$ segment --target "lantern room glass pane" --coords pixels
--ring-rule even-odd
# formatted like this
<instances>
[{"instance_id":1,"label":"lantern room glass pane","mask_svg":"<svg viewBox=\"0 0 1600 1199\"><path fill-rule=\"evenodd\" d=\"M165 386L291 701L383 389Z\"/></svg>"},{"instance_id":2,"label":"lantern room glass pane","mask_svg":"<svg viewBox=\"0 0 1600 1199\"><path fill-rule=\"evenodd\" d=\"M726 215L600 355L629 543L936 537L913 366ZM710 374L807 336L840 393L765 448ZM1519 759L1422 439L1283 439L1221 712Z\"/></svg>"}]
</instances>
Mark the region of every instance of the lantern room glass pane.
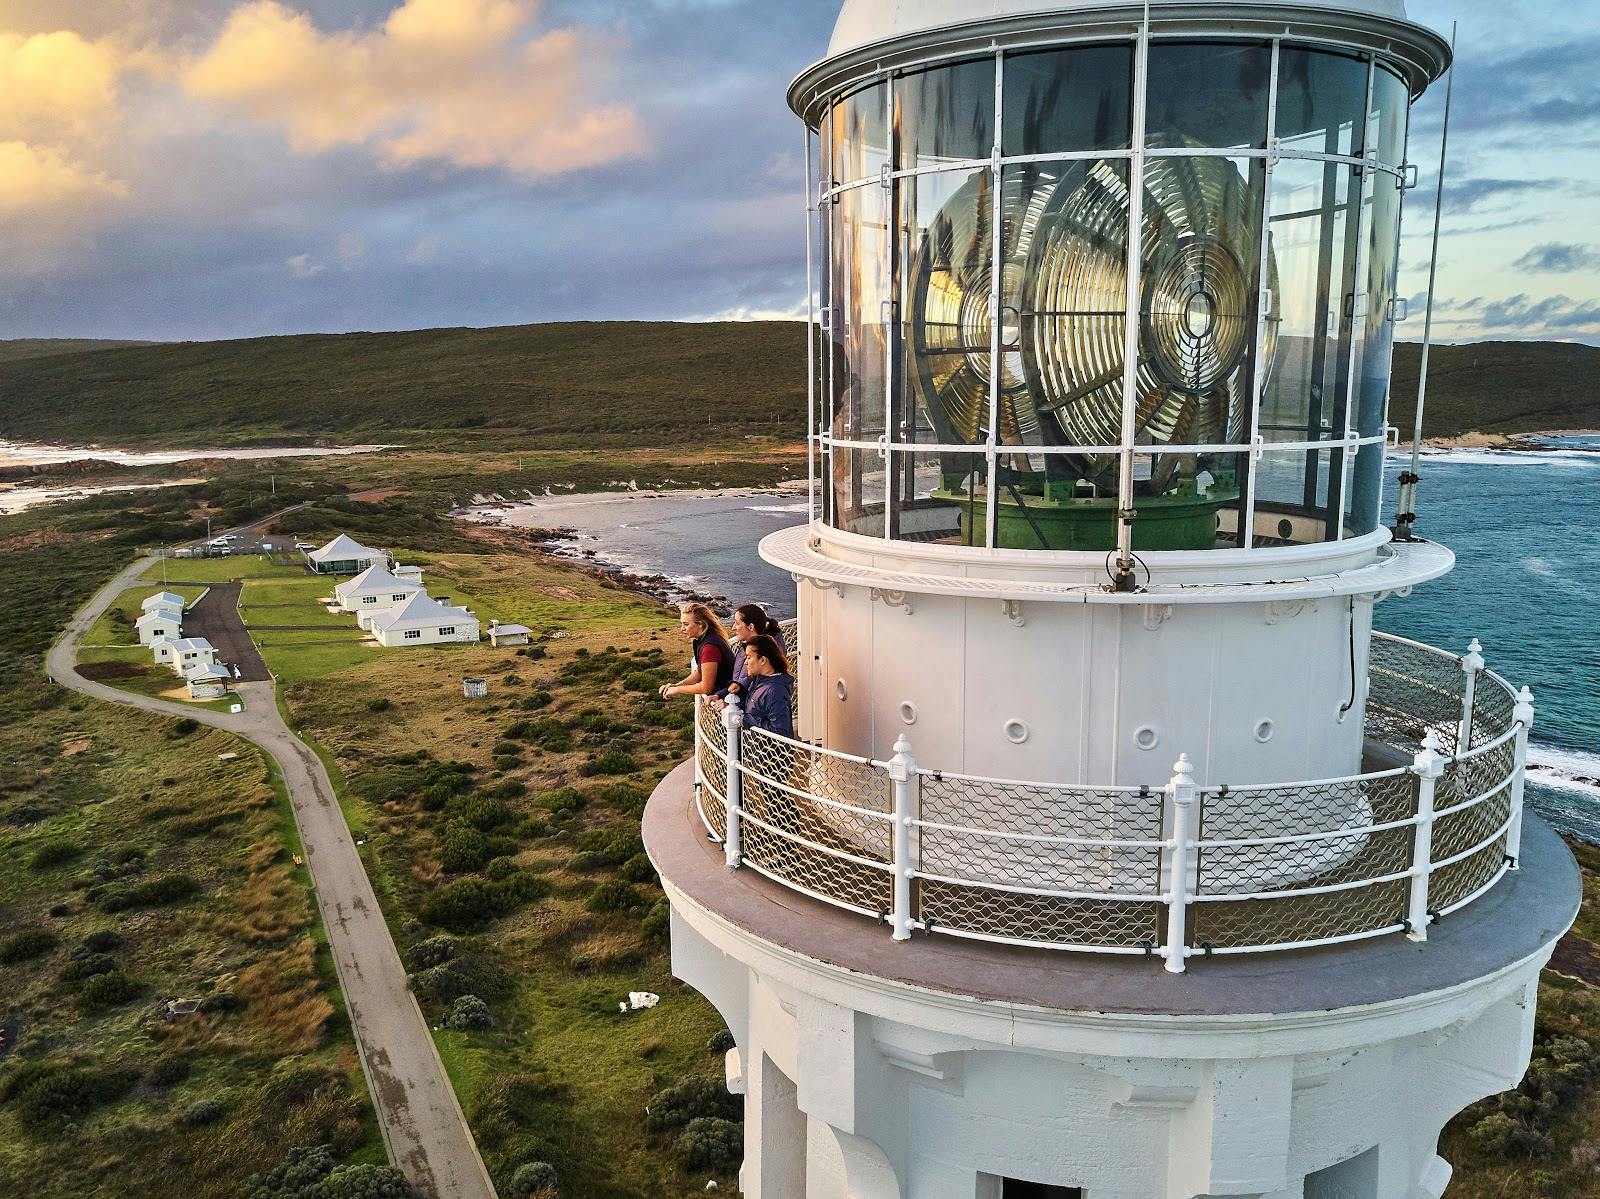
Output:
<instances>
[{"instance_id":1,"label":"lantern room glass pane","mask_svg":"<svg viewBox=\"0 0 1600 1199\"><path fill-rule=\"evenodd\" d=\"M835 335L833 436L843 440L871 440L884 433L887 355L884 316L889 295L886 194L880 186L872 185L840 192L833 205L831 285L835 311Z\"/></svg>"},{"instance_id":2,"label":"lantern room glass pane","mask_svg":"<svg viewBox=\"0 0 1600 1199\"><path fill-rule=\"evenodd\" d=\"M895 451L891 456L892 499L890 536L901 540L972 546L984 546L987 505L986 459L982 454Z\"/></svg>"},{"instance_id":3,"label":"lantern room glass pane","mask_svg":"<svg viewBox=\"0 0 1600 1199\"><path fill-rule=\"evenodd\" d=\"M1135 484L1133 542L1135 550L1201 550L1217 548L1237 548L1237 532L1248 478L1249 456L1245 451L1232 452L1139 454L1134 457Z\"/></svg>"},{"instance_id":4,"label":"lantern room glass pane","mask_svg":"<svg viewBox=\"0 0 1600 1199\"><path fill-rule=\"evenodd\" d=\"M1002 185L1001 408L999 440L1007 445L1114 447L1120 444L1127 298L1127 247L1130 198L1127 161L1102 159L1007 165ZM1051 484L1082 479L1115 492L1116 456L1112 454L1044 458L1043 470Z\"/></svg>"},{"instance_id":5,"label":"lantern room glass pane","mask_svg":"<svg viewBox=\"0 0 1600 1199\"><path fill-rule=\"evenodd\" d=\"M1270 90L1271 50L1267 45L1199 42L1157 43L1150 46L1146 145L1153 148L1265 148Z\"/></svg>"},{"instance_id":6,"label":"lantern room glass pane","mask_svg":"<svg viewBox=\"0 0 1600 1199\"><path fill-rule=\"evenodd\" d=\"M1266 442L1289 442L1342 439L1352 331L1351 308L1356 260L1358 226L1353 206L1359 170L1347 164L1287 159L1276 164L1272 178L1271 221L1271 263L1276 279L1276 327L1274 363L1263 393L1259 432Z\"/></svg>"},{"instance_id":7,"label":"lantern room glass pane","mask_svg":"<svg viewBox=\"0 0 1600 1199\"><path fill-rule=\"evenodd\" d=\"M1255 547L1319 543L1337 539L1338 527L1334 512L1338 503L1343 454L1339 451L1267 451L1256 465Z\"/></svg>"},{"instance_id":8,"label":"lantern room glass pane","mask_svg":"<svg viewBox=\"0 0 1600 1199\"><path fill-rule=\"evenodd\" d=\"M1094 46L1007 56L1005 63L1003 153L1008 156L1059 153L1103 149L1127 149L1131 144L1133 52L1130 46Z\"/></svg>"},{"instance_id":9,"label":"lantern room glass pane","mask_svg":"<svg viewBox=\"0 0 1600 1199\"><path fill-rule=\"evenodd\" d=\"M988 168L903 177L897 181L900 294L895 408L891 433L895 441L946 444L983 444L988 434L991 348L990 296L993 283L993 174Z\"/></svg>"},{"instance_id":10,"label":"lantern room glass pane","mask_svg":"<svg viewBox=\"0 0 1600 1199\"><path fill-rule=\"evenodd\" d=\"M1280 56L1276 133L1284 149L1359 157L1363 154L1369 65L1365 60L1321 51L1284 47Z\"/></svg>"},{"instance_id":11,"label":"lantern room glass pane","mask_svg":"<svg viewBox=\"0 0 1600 1199\"><path fill-rule=\"evenodd\" d=\"M1379 527L1384 471L1385 446L1381 443L1370 443L1362 446L1352 466L1350 482L1346 494L1345 537L1359 537L1375 531Z\"/></svg>"},{"instance_id":12,"label":"lantern room glass pane","mask_svg":"<svg viewBox=\"0 0 1600 1199\"><path fill-rule=\"evenodd\" d=\"M878 177L889 160L889 143L884 84L877 84L857 91L835 103L832 114L832 180L837 185Z\"/></svg>"},{"instance_id":13,"label":"lantern room glass pane","mask_svg":"<svg viewBox=\"0 0 1600 1199\"><path fill-rule=\"evenodd\" d=\"M1370 144L1377 148L1379 161L1383 164L1398 169L1405 161L1410 95L1405 83L1389 67L1379 64L1374 74L1371 115L1369 127Z\"/></svg>"},{"instance_id":14,"label":"lantern room glass pane","mask_svg":"<svg viewBox=\"0 0 1600 1199\"><path fill-rule=\"evenodd\" d=\"M1380 172L1373 177L1371 241L1368 285L1369 302L1365 318L1364 344L1359 365L1357 408L1355 426L1363 438L1382 434L1387 421L1390 374L1395 331L1394 323L1402 197L1396 177Z\"/></svg>"},{"instance_id":15,"label":"lantern room glass pane","mask_svg":"<svg viewBox=\"0 0 1600 1199\"><path fill-rule=\"evenodd\" d=\"M1259 299L1260 235L1265 169L1261 160L1195 156L1150 158L1145 165L1145 233L1140 281L1140 348L1135 445L1247 445L1250 434ZM1262 348L1269 371L1276 349L1270 336ZM1268 320L1269 334L1277 322Z\"/></svg>"},{"instance_id":16,"label":"lantern room glass pane","mask_svg":"<svg viewBox=\"0 0 1600 1199\"><path fill-rule=\"evenodd\" d=\"M832 494L831 525L844 531L875 537L884 536L888 474L886 463L878 450L835 446L832 452Z\"/></svg>"},{"instance_id":17,"label":"lantern room glass pane","mask_svg":"<svg viewBox=\"0 0 1600 1199\"><path fill-rule=\"evenodd\" d=\"M994 145L995 63L993 57L940 67L905 76L895 82L895 117L899 169L927 168L964 160L989 159Z\"/></svg>"}]
</instances>

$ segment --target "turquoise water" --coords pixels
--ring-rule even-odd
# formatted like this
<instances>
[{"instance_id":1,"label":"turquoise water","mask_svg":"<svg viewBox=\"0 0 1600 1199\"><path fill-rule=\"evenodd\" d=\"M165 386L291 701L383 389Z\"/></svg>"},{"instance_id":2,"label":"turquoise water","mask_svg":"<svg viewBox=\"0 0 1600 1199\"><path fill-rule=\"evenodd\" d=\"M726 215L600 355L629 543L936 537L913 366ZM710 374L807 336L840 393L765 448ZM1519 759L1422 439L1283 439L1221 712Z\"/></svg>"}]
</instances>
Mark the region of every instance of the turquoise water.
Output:
<instances>
[{"instance_id":1,"label":"turquoise water","mask_svg":"<svg viewBox=\"0 0 1600 1199\"><path fill-rule=\"evenodd\" d=\"M1530 759L1530 800L1560 828L1600 843L1600 624L1594 616L1594 590L1600 582L1600 437L1553 438L1557 451L1439 451L1424 455L1417 531L1452 547L1459 559L1451 575L1378 607L1379 628L1459 652L1477 635L1490 666L1515 685L1534 689L1538 714ZM755 547L765 534L807 519L802 496L722 493L709 495L573 497L523 523L567 526L579 531L575 552L590 551L596 561L642 573L667 575L682 590L724 595L734 602L761 601L782 617L794 614L795 590L789 575L762 564ZM1396 477L1409 463L1396 456L1388 463L1388 509L1392 511Z\"/></svg>"}]
</instances>

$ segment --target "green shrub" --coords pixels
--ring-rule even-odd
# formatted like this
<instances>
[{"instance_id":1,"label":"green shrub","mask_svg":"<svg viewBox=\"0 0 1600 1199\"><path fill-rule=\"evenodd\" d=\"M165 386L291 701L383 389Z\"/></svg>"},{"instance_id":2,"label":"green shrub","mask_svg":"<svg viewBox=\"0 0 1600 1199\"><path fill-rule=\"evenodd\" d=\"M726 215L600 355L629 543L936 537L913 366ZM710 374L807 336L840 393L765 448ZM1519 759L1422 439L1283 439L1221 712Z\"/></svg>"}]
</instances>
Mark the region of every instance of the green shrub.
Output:
<instances>
[{"instance_id":1,"label":"green shrub","mask_svg":"<svg viewBox=\"0 0 1600 1199\"><path fill-rule=\"evenodd\" d=\"M663 683L672 681L663 670L647 670L645 671L633 671L624 675L622 680L624 689L631 692L644 693L655 693Z\"/></svg>"},{"instance_id":2,"label":"green shrub","mask_svg":"<svg viewBox=\"0 0 1600 1199\"><path fill-rule=\"evenodd\" d=\"M142 985L119 969L89 978L78 992L78 1004L84 1011L96 1011L126 1003L136 997L142 989Z\"/></svg>"},{"instance_id":3,"label":"green shrub","mask_svg":"<svg viewBox=\"0 0 1600 1199\"><path fill-rule=\"evenodd\" d=\"M413 970L424 969L442 964L456 956L460 945L453 937L437 936L412 944L402 956L408 968Z\"/></svg>"},{"instance_id":4,"label":"green shrub","mask_svg":"<svg viewBox=\"0 0 1600 1199\"><path fill-rule=\"evenodd\" d=\"M647 943L666 949L670 940L670 906L665 898L656 901L649 912L640 923L640 931Z\"/></svg>"},{"instance_id":5,"label":"green shrub","mask_svg":"<svg viewBox=\"0 0 1600 1199\"><path fill-rule=\"evenodd\" d=\"M694 1075L658 1092L647 1106L646 1127L649 1132L662 1132L682 1128L695 1119L708 1117L732 1120L742 1118L742 1104L740 1098L729 1093L723 1081L710 1076Z\"/></svg>"},{"instance_id":6,"label":"green shrub","mask_svg":"<svg viewBox=\"0 0 1600 1199\"><path fill-rule=\"evenodd\" d=\"M182 718L169 728L167 734L169 738L180 739L190 736L198 730L200 726L198 722L192 718Z\"/></svg>"},{"instance_id":7,"label":"green shrub","mask_svg":"<svg viewBox=\"0 0 1600 1199\"><path fill-rule=\"evenodd\" d=\"M40 845L34 852L31 859L31 864L34 869L48 869L65 863L81 855L84 851L82 846L70 840L57 840Z\"/></svg>"},{"instance_id":8,"label":"green shrub","mask_svg":"<svg viewBox=\"0 0 1600 1199\"><path fill-rule=\"evenodd\" d=\"M707 1045L707 1052L720 1058L736 1047L736 1041L730 1030L725 1028L712 1035Z\"/></svg>"},{"instance_id":9,"label":"green shrub","mask_svg":"<svg viewBox=\"0 0 1600 1199\"><path fill-rule=\"evenodd\" d=\"M601 801L618 810L634 815L642 813L649 796L642 788L618 780L599 789L597 796Z\"/></svg>"},{"instance_id":10,"label":"green shrub","mask_svg":"<svg viewBox=\"0 0 1600 1199\"><path fill-rule=\"evenodd\" d=\"M579 773L586 776L599 775L619 775L632 773L638 769L637 761L631 753L614 747L579 765Z\"/></svg>"},{"instance_id":11,"label":"green shrub","mask_svg":"<svg viewBox=\"0 0 1600 1199\"><path fill-rule=\"evenodd\" d=\"M718 1172L733 1170L744 1158L744 1135L742 1125L727 1119L712 1117L700 1117L690 1122L678 1139L675 1149L680 1162L686 1169L706 1169Z\"/></svg>"},{"instance_id":12,"label":"green shrub","mask_svg":"<svg viewBox=\"0 0 1600 1199\"><path fill-rule=\"evenodd\" d=\"M506 727L502 732L503 737L512 741L527 741L536 739L536 735L533 723L525 719L514 722Z\"/></svg>"},{"instance_id":13,"label":"green shrub","mask_svg":"<svg viewBox=\"0 0 1600 1199\"><path fill-rule=\"evenodd\" d=\"M537 689L522 699L520 705L524 710L537 711L549 706L554 701L552 696L547 690Z\"/></svg>"},{"instance_id":14,"label":"green shrub","mask_svg":"<svg viewBox=\"0 0 1600 1199\"><path fill-rule=\"evenodd\" d=\"M633 885L621 880L610 880L599 885L590 896L586 905L589 911L599 913L632 911L644 906L645 901Z\"/></svg>"},{"instance_id":15,"label":"green shrub","mask_svg":"<svg viewBox=\"0 0 1600 1199\"><path fill-rule=\"evenodd\" d=\"M491 752L497 758L502 757L515 759L520 761L524 755L524 747L516 741L504 740L495 745Z\"/></svg>"},{"instance_id":16,"label":"green shrub","mask_svg":"<svg viewBox=\"0 0 1600 1199\"><path fill-rule=\"evenodd\" d=\"M619 869L619 876L629 882L644 884L653 884L656 880L656 873L647 855L641 852L627 859Z\"/></svg>"},{"instance_id":17,"label":"green shrub","mask_svg":"<svg viewBox=\"0 0 1600 1199\"><path fill-rule=\"evenodd\" d=\"M105 952L120 947L123 943L123 937L113 929L100 929L85 936L79 944L84 950L92 952Z\"/></svg>"},{"instance_id":18,"label":"green shrub","mask_svg":"<svg viewBox=\"0 0 1600 1199\"><path fill-rule=\"evenodd\" d=\"M510 855L495 856L488 864L484 872L486 878L493 882L499 882L507 880L513 877L518 873L520 868ZM515 845L511 850L515 853Z\"/></svg>"},{"instance_id":19,"label":"green shrub","mask_svg":"<svg viewBox=\"0 0 1600 1199\"><path fill-rule=\"evenodd\" d=\"M561 810L578 811L585 807L586 799L576 788L567 787L540 795L534 802L541 808L553 812Z\"/></svg>"},{"instance_id":20,"label":"green shrub","mask_svg":"<svg viewBox=\"0 0 1600 1199\"><path fill-rule=\"evenodd\" d=\"M59 944L54 934L44 928L25 928L0 941L0 964L14 964L34 959L48 953Z\"/></svg>"},{"instance_id":21,"label":"green shrub","mask_svg":"<svg viewBox=\"0 0 1600 1199\"><path fill-rule=\"evenodd\" d=\"M444 869L454 874L480 869L489 858L488 839L482 832L468 824L453 822L446 827L439 840L440 860Z\"/></svg>"},{"instance_id":22,"label":"green shrub","mask_svg":"<svg viewBox=\"0 0 1600 1199\"><path fill-rule=\"evenodd\" d=\"M191 898L200 892L200 885L193 877L182 873L175 873L157 877L138 884L129 890L128 897L134 906L156 906L179 902Z\"/></svg>"},{"instance_id":23,"label":"green shrub","mask_svg":"<svg viewBox=\"0 0 1600 1199\"><path fill-rule=\"evenodd\" d=\"M444 1019L444 1026L455 1031L480 1031L492 1027L494 1022L492 1014L487 1003L476 995L470 993L461 996L454 1001Z\"/></svg>"},{"instance_id":24,"label":"green shrub","mask_svg":"<svg viewBox=\"0 0 1600 1199\"><path fill-rule=\"evenodd\" d=\"M393 707L392 701L385 697L378 697L368 701L366 707L369 712L376 713L380 713L388 711Z\"/></svg>"},{"instance_id":25,"label":"green shrub","mask_svg":"<svg viewBox=\"0 0 1600 1199\"><path fill-rule=\"evenodd\" d=\"M196 1127L214 1124L226 1114L227 1106L225 1101L218 1097L206 1097L193 1102L186 1107L178 1119L186 1126Z\"/></svg>"},{"instance_id":26,"label":"green shrub","mask_svg":"<svg viewBox=\"0 0 1600 1199\"><path fill-rule=\"evenodd\" d=\"M463 955L412 975L410 981L414 993L431 1003L446 1007L466 995L476 995L490 1000L505 999L514 991L514 979L500 967L475 955L463 953Z\"/></svg>"},{"instance_id":27,"label":"green shrub","mask_svg":"<svg viewBox=\"0 0 1600 1199\"><path fill-rule=\"evenodd\" d=\"M543 1194L553 1196L559 1194L557 1172L553 1166L544 1161L532 1161L521 1164L512 1176L508 1193L515 1199L526 1199Z\"/></svg>"},{"instance_id":28,"label":"green shrub","mask_svg":"<svg viewBox=\"0 0 1600 1199\"><path fill-rule=\"evenodd\" d=\"M496 881L470 877L443 884L432 891L422 905L420 916L427 923L456 932L474 931L483 928L495 918L509 914L524 903L548 894L550 889L545 881L525 872L519 872L511 877Z\"/></svg>"},{"instance_id":29,"label":"green shrub","mask_svg":"<svg viewBox=\"0 0 1600 1199\"><path fill-rule=\"evenodd\" d=\"M282 1163L270 1172L251 1176L248 1182L248 1199L311 1199L319 1185L333 1170L337 1163L331 1146L322 1145L313 1147L299 1146L291 1149Z\"/></svg>"},{"instance_id":30,"label":"green shrub","mask_svg":"<svg viewBox=\"0 0 1600 1199\"><path fill-rule=\"evenodd\" d=\"M423 811L436 812L444 809L457 792L450 784L442 782L436 782L425 787L420 796L419 805Z\"/></svg>"},{"instance_id":31,"label":"green shrub","mask_svg":"<svg viewBox=\"0 0 1600 1199\"><path fill-rule=\"evenodd\" d=\"M544 717L531 722L534 738L546 751L558 753L569 752L573 744L571 733L561 721L552 717Z\"/></svg>"},{"instance_id":32,"label":"green shrub","mask_svg":"<svg viewBox=\"0 0 1600 1199\"><path fill-rule=\"evenodd\" d=\"M307 1199L414 1199L414 1192L398 1169L388 1165L361 1164L336 1168Z\"/></svg>"},{"instance_id":33,"label":"green shrub","mask_svg":"<svg viewBox=\"0 0 1600 1199\"><path fill-rule=\"evenodd\" d=\"M191 1072L191 1061L183 1054L170 1054L157 1060L148 1071L146 1077L151 1086L163 1089L171 1088L186 1080Z\"/></svg>"},{"instance_id":34,"label":"green shrub","mask_svg":"<svg viewBox=\"0 0 1600 1199\"><path fill-rule=\"evenodd\" d=\"M67 1125L80 1121L97 1107L118 1101L137 1082L137 1073L120 1069L68 1066L45 1062L34 1062L12 1071L0 1093L0 1101L12 1105L23 1128L36 1134L59 1131Z\"/></svg>"},{"instance_id":35,"label":"green shrub","mask_svg":"<svg viewBox=\"0 0 1600 1199\"><path fill-rule=\"evenodd\" d=\"M80 946L73 950L66 965L58 975L59 980L65 982L73 982L112 972L116 967L115 959L108 954L86 951Z\"/></svg>"},{"instance_id":36,"label":"green shrub","mask_svg":"<svg viewBox=\"0 0 1600 1199\"><path fill-rule=\"evenodd\" d=\"M484 793L456 801L452 809L465 822L481 831L486 832L510 823L515 817L502 799Z\"/></svg>"},{"instance_id":37,"label":"green shrub","mask_svg":"<svg viewBox=\"0 0 1600 1199\"><path fill-rule=\"evenodd\" d=\"M109 914L124 911L132 906L132 901L126 889L119 887L112 887L101 891L94 899L100 910Z\"/></svg>"}]
</instances>

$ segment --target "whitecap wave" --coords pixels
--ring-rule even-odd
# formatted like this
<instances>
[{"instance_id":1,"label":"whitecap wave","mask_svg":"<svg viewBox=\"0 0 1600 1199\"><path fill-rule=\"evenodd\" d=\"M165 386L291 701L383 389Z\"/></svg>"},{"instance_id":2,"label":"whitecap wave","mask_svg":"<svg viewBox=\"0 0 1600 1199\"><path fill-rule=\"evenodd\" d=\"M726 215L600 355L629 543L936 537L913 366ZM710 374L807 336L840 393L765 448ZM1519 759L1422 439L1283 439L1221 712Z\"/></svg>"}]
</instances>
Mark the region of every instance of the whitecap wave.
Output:
<instances>
[{"instance_id":1,"label":"whitecap wave","mask_svg":"<svg viewBox=\"0 0 1600 1199\"><path fill-rule=\"evenodd\" d=\"M747 511L764 514L785 515L796 513L807 513L810 508L809 500L785 505L745 505Z\"/></svg>"},{"instance_id":2,"label":"whitecap wave","mask_svg":"<svg viewBox=\"0 0 1600 1199\"><path fill-rule=\"evenodd\" d=\"M1506 466L1527 466L1531 465L1577 467L1600 465L1600 453L1591 450L1577 449L1527 450L1467 449L1425 449L1421 456L1424 463ZM1409 463L1409 453L1391 453L1389 457L1390 465Z\"/></svg>"},{"instance_id":3,"label":"whitecap wave","mask_svg":"<svg viewBox=\"0 0 1600 1199\"><path fill-rule=\"evenodd\" d=\"M1600 799L1600 753L1596 753L1552 747L1535 743L1529 745L1527 775L1528 781L1544 786Z\"/></svg>"}]
</instances>

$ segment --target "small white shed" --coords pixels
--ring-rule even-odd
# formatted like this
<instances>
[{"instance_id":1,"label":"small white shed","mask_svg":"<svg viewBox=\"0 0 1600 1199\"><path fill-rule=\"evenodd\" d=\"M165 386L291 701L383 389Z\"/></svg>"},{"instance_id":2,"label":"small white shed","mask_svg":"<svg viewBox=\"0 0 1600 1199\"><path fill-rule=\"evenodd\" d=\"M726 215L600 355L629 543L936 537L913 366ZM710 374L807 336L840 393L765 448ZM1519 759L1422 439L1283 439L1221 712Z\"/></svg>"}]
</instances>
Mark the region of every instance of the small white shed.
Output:
<instances>
[{"instance_id":1,"label":"small white shed","mask_svg":"<svg viewBox=\"0 0 1600 1199\"><path fill-rule=\"evenodd\" d=\"M196 667L187 673L189 697L196 699L211 699L224 697L227 693L232 673L225 667L214 663Z\"/></svg>"},{"instance_id":2,"label":"small white shed","mask_svg":"<svg viewBox=\"0 0 1600 1199\"><path fill-rule=\"evenodd\" d=\"M141 607L144 612L149 612L158 608L172 608L181 613L186 606L186 602L182 596L168 591L162 591L151 595L142 601Z\"/></svg>"},{"instance_id":3,"label":"small white shed","mask_svg":"<svg viewBox=\"0 0 1600 1199\"><path fill-rule=\"evenodd\" d=\"M517 624L502 624L497 621L491 621L488 634L491 645L497 648L508 646L522 646L530 643L532 636L530 628Z\"/></svg>"}]
</instances>

